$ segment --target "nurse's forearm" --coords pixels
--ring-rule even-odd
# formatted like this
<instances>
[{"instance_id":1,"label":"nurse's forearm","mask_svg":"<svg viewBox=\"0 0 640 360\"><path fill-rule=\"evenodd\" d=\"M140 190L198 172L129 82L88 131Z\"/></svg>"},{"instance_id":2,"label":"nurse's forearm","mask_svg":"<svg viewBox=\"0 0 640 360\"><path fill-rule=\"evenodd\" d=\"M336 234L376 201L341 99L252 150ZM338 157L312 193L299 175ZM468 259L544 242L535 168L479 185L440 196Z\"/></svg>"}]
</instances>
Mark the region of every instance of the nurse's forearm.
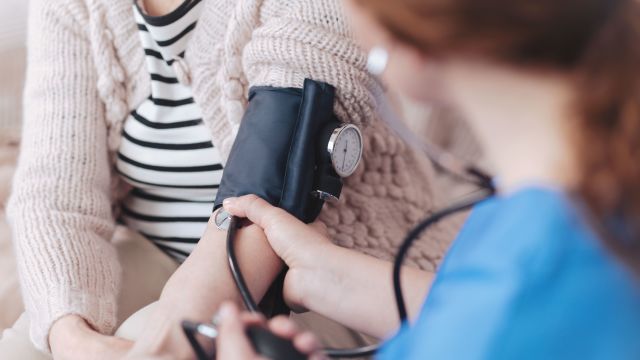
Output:
<instances>
[{"instance_id":1,"label":"nurse's forearm","mask_svg":"<svg viewBox=\"0 0 640 360\"><path fill-rule=\"evenodd\" d=\"M371 257L352 250L328 244L314 257L319 260L311 266L293 270L288 279L300 295L300 301L303 306L339 322L351 328L380 338L388 335L399 327L399 320L392 286L392 263ZM402 272L402 284L409 317L414 318L418 313L432 281L433 274L405 266Z\"/></svg>"},{"instance_id":2,"label":"nurse's forearm","mask_svg":"<svg viewBox=\"0 0 640 360\"><path fill-rule=\"evenodd\" d=\"M229 270L226 248L226 233L216 229L210 224L208 230L190 256L171 277L164 288L155 313L146 329L158 329L146 331L142 338L137 341L136 346L144 353L161 354L168 351L181 353L176 358L192 354L180 327L180 322L183 318L198 321L210 321L218 306L224 300L234 300L240 304L240 297ZM254 225L239 230L235 244L236 252L244 277L256 300L261 299L282 268L282 262L271 249L261 229Z\"/></svg>"}]
</instances>

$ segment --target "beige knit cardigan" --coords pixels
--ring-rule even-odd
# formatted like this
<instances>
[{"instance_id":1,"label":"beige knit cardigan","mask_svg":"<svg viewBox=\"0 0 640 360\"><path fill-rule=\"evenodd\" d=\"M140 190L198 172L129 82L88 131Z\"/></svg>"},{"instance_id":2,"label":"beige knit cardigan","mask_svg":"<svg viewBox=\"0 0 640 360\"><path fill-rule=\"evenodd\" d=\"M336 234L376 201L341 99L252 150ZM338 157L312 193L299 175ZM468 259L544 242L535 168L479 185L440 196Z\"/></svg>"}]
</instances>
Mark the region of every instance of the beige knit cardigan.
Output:
<instances>
[{"instance_id":1,"label":"beige knit cardigan","mask_svg":"<svg viewBox=\"0 0 640 360\"><path fill-rule=\"evenodd\" d=\"M150 93L150 79L144 67L144 53L138 38L130 0L31 0L28 39L29 47L22 148L8 211L16 249L24 301L31 323L30 336L38 348L48 350L48 331L55 320L66 314L79 314L103 334L113 332L116 322L116 299L120 283L120 268L110 240L114 230L118 200L126 188L114 173L114 153L119 145L123 121L130 110L142 102ZM205 8L183 60L174 63L181 82L192 85L195 100L202 108L204 120L211 132L214 144L226 157L246 106L248 89L254 85L301 87L305 77L330 83L337 88L336 114L344 121L363 125L365 136L364 161L355 175L349 178L341 203L327 206L321 217L338 244L389 259L409 227L432 208L437 199L431 183L432 171L427 163L419 159L375 120L375 94L380 92L379 85L365 70L365 56L351 40L338 0L206 0ZM412 262L424 268L433 268L455 231L452 227L441 227L411 253Z\"/></svg>"}]
</instances>

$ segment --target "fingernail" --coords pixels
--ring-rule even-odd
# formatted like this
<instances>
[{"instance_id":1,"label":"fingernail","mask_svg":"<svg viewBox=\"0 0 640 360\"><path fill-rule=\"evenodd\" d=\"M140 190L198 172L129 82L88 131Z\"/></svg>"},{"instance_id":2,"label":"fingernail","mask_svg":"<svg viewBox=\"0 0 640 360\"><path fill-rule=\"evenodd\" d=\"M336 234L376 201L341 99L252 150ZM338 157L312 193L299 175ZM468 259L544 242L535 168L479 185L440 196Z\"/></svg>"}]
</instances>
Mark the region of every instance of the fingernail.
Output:
<instances>
[{"instance_id":1,"label":"fingernail","mask_svg":"<svg viewBox=\"0 0 640 360\"><path fill-rule=\"evenodd\" d=\"M220 306L217 316L215 317L221 321L224 321L234 316L234 315L236 311L235 306L229 303L225 303Z\"/></svg>"},{"instance_id":2,"label":"fingernail","mask_svg":"<svg viewBox=\"0 0 640 360\"><path fill-rule=\"evenodd\" d=\"M236 198L235 197L231 197L223 200L223 206L227 207L227 206L231 205L235 202Z\"/></svg>"},{"instance_id":3,"label":"fingernail","mask_svg":"<svg viewBox=\"0 0 640 360\"><path fill-rule=\"evenodd\" d=\"M219 327L221 323L222 320L219 312L217 312L212 318L212 323L214 326L215 327Z\"/></svg>"}]
</instances>

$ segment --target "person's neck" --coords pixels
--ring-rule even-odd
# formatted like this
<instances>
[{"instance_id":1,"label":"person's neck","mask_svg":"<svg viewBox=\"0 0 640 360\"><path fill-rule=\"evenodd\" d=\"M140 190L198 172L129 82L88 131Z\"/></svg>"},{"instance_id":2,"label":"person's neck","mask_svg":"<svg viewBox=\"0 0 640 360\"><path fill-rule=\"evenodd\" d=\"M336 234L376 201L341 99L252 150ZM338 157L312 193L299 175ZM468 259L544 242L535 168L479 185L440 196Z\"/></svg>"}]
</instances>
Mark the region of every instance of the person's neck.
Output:
<instances>
[{"instance_id":1,"label":"person's neck","mask_svg":"<svg viewBox=\"0 0 640 360\"><path fill-rule=\"evenodd\" d=\"M549 74L532 74L503 68L482 65L482 68L467 66L454 75L458 79L455 94L459 101L496 172L499 192L511 192L528 185L538 185L565 188L573 187L576 174L575 159L569 134L572 120L570 109L573 91L568 80Z\"/></svg>"},{"instance_id":2,"label":"person's neck","mask_svg":"<svg viewBox=\"0 0 640 360\"><path fill-rule=\"evenodd\" d=\"M177 8L185 0L136 0L139 1L146 13L151 16L162 16L168 14Z\"/></svg>"}]
</instances>

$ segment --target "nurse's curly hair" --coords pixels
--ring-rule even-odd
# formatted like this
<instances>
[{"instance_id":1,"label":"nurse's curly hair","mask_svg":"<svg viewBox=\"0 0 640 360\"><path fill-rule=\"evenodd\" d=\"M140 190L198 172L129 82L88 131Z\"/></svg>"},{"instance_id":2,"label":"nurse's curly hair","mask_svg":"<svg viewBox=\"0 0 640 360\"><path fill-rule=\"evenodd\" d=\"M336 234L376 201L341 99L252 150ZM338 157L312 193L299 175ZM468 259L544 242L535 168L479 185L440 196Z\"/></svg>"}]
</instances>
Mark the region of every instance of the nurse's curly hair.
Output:
<instances>
[{"instance_id":1,"label":"nurse's curly hair","mask_svg":"<svg viewBox=\"0 0 640 360\"><path fill-rule=\"evenodd\" d=\"M590 217L606 246L640 274L640 4L635 0L353 0L361 7L370 12L398 39L416 47L431 56L446 56L452 54L468 54L511 65L555 69L573 76L577 96L575 106L577 122L574 127L574 139L579 159L580 181L575 191L580 201L586 204Z\"/></svg>"}]
</instances>

